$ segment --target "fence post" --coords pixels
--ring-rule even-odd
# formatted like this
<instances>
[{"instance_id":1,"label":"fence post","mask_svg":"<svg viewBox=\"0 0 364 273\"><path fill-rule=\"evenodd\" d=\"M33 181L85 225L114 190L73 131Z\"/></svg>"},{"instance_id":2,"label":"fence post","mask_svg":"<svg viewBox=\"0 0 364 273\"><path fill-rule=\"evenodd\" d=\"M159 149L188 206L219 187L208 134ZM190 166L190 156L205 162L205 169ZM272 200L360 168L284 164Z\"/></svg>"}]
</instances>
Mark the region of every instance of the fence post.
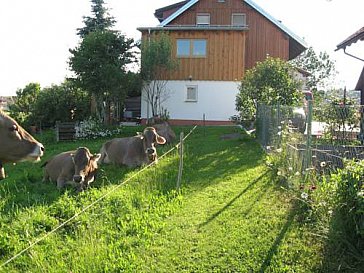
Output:
<instances>
[{"instance_id":1,"label":"fence post","mask_svg":"<svg viewBox=\"0 0 364 273\"><path fill-rule=\"evenodd\" d=\"M206 135L206 131L205 133L206 127L206 117L204 112L203 115L203 133L205 137Z\"/></svg>"},{"instance_id":2,"label":"fence post","mask_svg":"<svg viewBox=\"0 0 364 273\"><path fill-rule=\"evenodd\" d=\"M281 148L282 136L281 121L281 111L280 102L277 102L277 115L276 120L277 124L276 126L277 132L273 131L278 134L278 142L276 146L278 147L276 148Z\"/></svg>"},{"instance_id":3,"label":"fence post","mask_svg":"<svg viewBox=\"0 0 364 273\"><path fill-rule=\"evenodd\" d=\"M180 157L179 166L178 177L177 182L176 189L179 190L181 185L182 172L183 168L183 142L184 134L182 131L180 134L179 155Z\"/></svg>"},{"instance_id":4,"label":"fence post","mask_svg":"<svg viewBox=\"0 0 364 273\"><path fill-rule=\"evenodd\" d=\"M265 104L261 104L260 107L260 114L262 115L261 124L262 143L263 143L265 149L267 149L267 145L268 146L272 143L268 143L269 135L269 129L270 127L269 120L267 120L267 113L269 110L268 106Z\"/></svg>"},{"instance_id":5,"label":"fence post","mask_svg":"<svg viewBox=\"0 0 364 273\"><path fill-rule=\"evenodd\" d=\"M311 148L312 142L312 114L313 108L312 106L313 102L312 100L308 100L308 105L307 124L307 130L306 151L306 162L305 169L310 168L312 163L312 146Z\"/></svg>"}]
</instances>

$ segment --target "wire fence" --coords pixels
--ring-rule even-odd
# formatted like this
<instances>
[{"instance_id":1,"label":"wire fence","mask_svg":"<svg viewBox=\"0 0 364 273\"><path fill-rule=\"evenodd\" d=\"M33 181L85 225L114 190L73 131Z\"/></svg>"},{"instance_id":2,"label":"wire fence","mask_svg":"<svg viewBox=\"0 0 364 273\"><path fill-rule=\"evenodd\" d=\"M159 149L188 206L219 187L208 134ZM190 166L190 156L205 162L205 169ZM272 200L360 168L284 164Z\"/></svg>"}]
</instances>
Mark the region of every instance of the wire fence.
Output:
<instances>
[{"instance_id":1,"label":"wire fence","mask_svg":"<svg viewBox=\"0 0 364 273\"><path fill-rule=\"evenodd\" d=\"M156 162L151 162L150 164L146 165L134 174L127 179L123 181L117 185L113 187L100 197L88 205L83 208L82 210L75 214L71 217L57 226L53 229L37 239L30 243L29 246L20 251L10 258L1 264L0 265L0 269L11 262L16 259L23 254L28 251L36 245L43 241L50 236L74 220L82 214L99 203L114 192L132 180L147 169L154 165ZM159 157L159 161L160 160L165 157L169 154L176 149L183 147L183 142L193 133L197 126L194 126L186 136L181 135L180 142ZM179 172L182 175L181 169L183 166L179 165ZM181 181L178 181L178 190L180 186ZM180 152L180 156L182 155L183 151L181 148Z\"/></svg>"},{"instance_id":2,"label":"wire fence","mask_svg":"<svg viewBox=\"0 0 364 273\"><path fill-rule=\"evenodd\" d=\"M344 166L344 159L364 159L364 146L362 145L363 111L363 106L354 105L335 105L331 104L317 105L313 106L312 102L308 102L304 107L297 107L277 105L271 106L263 105L259 105L257 111L256 133L258 140L266 151L284 151L291 168L301 173L308 169L312 169L317 172L328 171L333 171Z\"/></svg>"}]
</instances>

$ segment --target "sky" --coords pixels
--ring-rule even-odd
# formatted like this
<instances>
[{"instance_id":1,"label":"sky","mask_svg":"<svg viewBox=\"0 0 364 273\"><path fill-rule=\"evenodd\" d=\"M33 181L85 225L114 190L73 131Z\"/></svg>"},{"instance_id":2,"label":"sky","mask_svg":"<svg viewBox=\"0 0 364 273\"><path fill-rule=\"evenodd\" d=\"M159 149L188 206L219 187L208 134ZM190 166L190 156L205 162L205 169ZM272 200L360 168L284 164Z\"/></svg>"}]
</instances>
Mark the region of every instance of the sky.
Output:
<instances>
[{"instance_id":1,"label":"sky","mask_svg":"<svg viewBox=\"0 0 364 273\"><path fill-rule=\"evenodd\" d=\"M24 87L31 82L38 82L43 87L61 83L71 72L68 67L69 49L77 46L79 39L76 33L76 29L84 26L83 16L91 16L91 1L85 0L2 0L0 11L0 96L9 95L15 95L16 90ZM336 79L336 85L341 88L345 87L349 90L354 88L363 67L364 63L344 54L343 50L335 51L336 45L364 26L363 14L364 6L364 0L255 0L253 1L275 18L282 21L282 23L297 35L301 37L318 52L323 51L327 52L336 64L336 68L339 73ZM114 28L131 38L140 39L140 34L137 27L156 26L159 22L154 16L154 10L177 2L181 0L105 0L106 6L117 22ZM364 59L364 40L349 47L347 51Z\"/></svg>"}]
</instances>

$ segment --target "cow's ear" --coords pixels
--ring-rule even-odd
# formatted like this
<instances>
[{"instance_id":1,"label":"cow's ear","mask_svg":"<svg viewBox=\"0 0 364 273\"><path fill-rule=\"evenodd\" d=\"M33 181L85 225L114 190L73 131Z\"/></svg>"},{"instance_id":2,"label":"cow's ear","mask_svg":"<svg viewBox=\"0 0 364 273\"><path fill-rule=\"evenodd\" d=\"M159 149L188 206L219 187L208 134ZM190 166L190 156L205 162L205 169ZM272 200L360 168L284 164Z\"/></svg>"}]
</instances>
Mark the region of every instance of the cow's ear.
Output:
<instances>
[{"instance_id":1,"label":"cow's ear","mask_svg":"<svg viewBox=\"0 0 364 273\"><path fill-rule=\"evenodd\" d=\"M166 143L166 139L164 137L157 135L156 142L157 140L157 144L165 144Z\"/></svg>"},{"instance_id":2,"label":"cow's ear","mask_svg":"<svg viewBox=\"0 0 364 273\"><path fill-rule=\"evenodd\" d=\"M91 158L91 160L95 160L93 161L98 162L101 157L101 155L99 152L98 154L94 154Z\"/></svg>"}]
</instances>

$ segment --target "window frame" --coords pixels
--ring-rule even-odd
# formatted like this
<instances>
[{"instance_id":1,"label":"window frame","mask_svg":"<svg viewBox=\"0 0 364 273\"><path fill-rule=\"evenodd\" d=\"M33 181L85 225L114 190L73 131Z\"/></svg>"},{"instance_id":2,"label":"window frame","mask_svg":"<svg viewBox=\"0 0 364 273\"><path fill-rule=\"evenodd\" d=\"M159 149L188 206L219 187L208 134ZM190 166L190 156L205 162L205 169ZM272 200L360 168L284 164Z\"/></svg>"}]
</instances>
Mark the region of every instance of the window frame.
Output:
<instances>
[{"instance_id":1,"label":"window frame","mask_svg":"<svg viewBox=\"0 0 364 273\"><path fill-rule=\"evenodd\" d=\"M196 85L186 85L185 101L186 102L196 102L194 103L198 102L198 86ZM188 90L191 89L192 87L194 91L195 89L195 98L189 99L188 96Z\"/></svg>"},{"instance_id":2,"label":"window frame","mask_svg":"<svg viewBox=\"0 0 364 273\"><path fill-rule=\"evenodd\" d=\"M191 39L192 43L191 44L191 52L190 52L192 57L197 58L206 58L207 54L207 39ZM202 54L195 54L195 42L204 42L204 52L203 56Z\"/></svg>"},{"instance_id":3,"label":"window frame","mask_svg":"<svg viewBox=\"0 0 364 273\"><path fill-rule=\"evenodd\" d=\"M196 16L196 25L199 26L206 26L210 25L211 21L211 18L210 13L197 13ZM198 21L199 16L201 17L205 16L208 17L208 23L202 22L204 23L199 23L199 19Z\"/></svg>"},{"instance_id":4,"label":"window frame","mask_svg":"<svg viewBox=\"0 0 364 273\"><path fill-rule=\"evenodd\" d=\"M208 53L208 39L203 38L195 39L179 38L177 39L176 40L176 57L179 58L206 58ZM181 41L188 41L189 43L188 53L186 52L188 54L179 54L179 42ZM199 42L197 41L203 41L204 43L204 54L195 54L195 42Z\"/></svg>"},{"instance_id":5,"label":"window frame","mask_svg":"<svg viewBox=\"0 0 364 273\"><path fill-rule=\"evenodd\" d=\"M186 57L190 57L191 53L191 39L177 39L176 42L176 56L180 58ZM183 54L179 54L178 50L179 48L178 42L180 41L185 41L187 42L188 40L188 51L187 55Z\"/></svg>"},{"instance_id":6,"label":"window frame","mask_svg":"<svg viewBox=\"0 0 364 273\"><path fill-rule=\"evenodd\" d=\"M239 27L246 26L247 24L247 18L246 13L232 13L231 18L231 25L234 26ZM236 17L237 16L243 16L244 18L244 24L242 25L238 24L234 24L234 17Z\"/></svg>"}]
</instances>

